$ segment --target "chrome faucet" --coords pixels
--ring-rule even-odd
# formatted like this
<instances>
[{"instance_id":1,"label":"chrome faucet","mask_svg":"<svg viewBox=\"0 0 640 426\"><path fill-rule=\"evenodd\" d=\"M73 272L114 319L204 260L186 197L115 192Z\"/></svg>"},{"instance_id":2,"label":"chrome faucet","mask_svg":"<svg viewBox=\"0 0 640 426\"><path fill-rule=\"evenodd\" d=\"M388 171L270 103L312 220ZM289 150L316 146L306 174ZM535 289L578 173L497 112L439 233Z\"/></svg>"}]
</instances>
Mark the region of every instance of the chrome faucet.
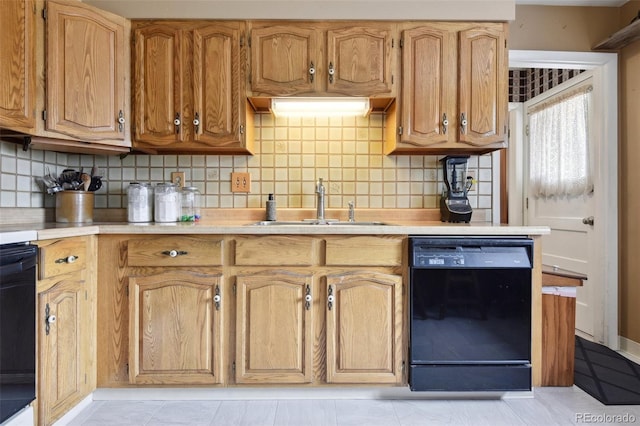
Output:
<instances>
[{"instance_id":1,"label":"chrome faucet","mask_svg":"<svg viewBox=\"0 0 640 426\"><path fill-rule=\"evenodd\" d=\"M317 221L325 221L325 188L323 184L323 178L319 178L316 185L317 203Z\"/></svg>"},{"instance_id":2,"label":"chrome faucet","mask_svg":"<svg viewBox=\"0 0 640 426\"><path fill-rule=\"evenodd\" d=\"M352 223L355 222L355 212L354 201L349 201L348 204L348 221Z\"/></svg>"}]
</instances>

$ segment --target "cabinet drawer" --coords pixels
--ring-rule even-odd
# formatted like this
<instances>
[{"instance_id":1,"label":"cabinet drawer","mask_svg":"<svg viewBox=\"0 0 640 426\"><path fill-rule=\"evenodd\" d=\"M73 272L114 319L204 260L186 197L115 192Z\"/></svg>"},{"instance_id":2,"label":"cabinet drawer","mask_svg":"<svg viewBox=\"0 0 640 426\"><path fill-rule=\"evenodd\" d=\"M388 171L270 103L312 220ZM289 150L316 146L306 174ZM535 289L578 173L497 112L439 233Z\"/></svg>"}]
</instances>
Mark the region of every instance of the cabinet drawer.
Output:
<instances>
[{"instance_id":1,"label":"cabinet drawer","mask_svg":"<svg viewBox=\"0 0 640 426\"><path fill-rule=\"evenodd\" d=\"M222 265L223 241L219 239L214 239L190 237L157 237L159 238L129 240L128 245L128 266L217 266Z\"/></svg>"},{"instance_id":2,"label":"cabinet drawer","mask_svg":"<svg viewBox=\"0 0 640 426\"><path fill-rule=\"evenodd\" d=\"M318 240L299 236L271 236L259 237L253 236L251 237L238 237L236 241L235 260L235 264L245 266L253 265L260 266L266 265L289 266L305 266L312 265L317 257Z\"/></svg>"},{"instance_id":3,"label":"cabinet drawer","mask_svg":"<svg viewBox=\"0 0 640 426\"><path fill-rule=\"evenodd\" d=\"M39 252L39 279L44 279L63 274L79 271L84 269L87 261L87 242L83 239L72 239L74 238L55 241L50 244L40 247Z\"/></svg>"},{"instance_id":4,"label":"cabinet drawer","mask_svg":"<svg viewBox=\"0 0 640 426\"><path fill-rule=\"evenodd\" d=\"M390 237L366 236L351 236L347 237L327 238L326 243L326 265L331 266L399 266L402 264L403 244L402 238Z\"/></svg>"}]
</instances>

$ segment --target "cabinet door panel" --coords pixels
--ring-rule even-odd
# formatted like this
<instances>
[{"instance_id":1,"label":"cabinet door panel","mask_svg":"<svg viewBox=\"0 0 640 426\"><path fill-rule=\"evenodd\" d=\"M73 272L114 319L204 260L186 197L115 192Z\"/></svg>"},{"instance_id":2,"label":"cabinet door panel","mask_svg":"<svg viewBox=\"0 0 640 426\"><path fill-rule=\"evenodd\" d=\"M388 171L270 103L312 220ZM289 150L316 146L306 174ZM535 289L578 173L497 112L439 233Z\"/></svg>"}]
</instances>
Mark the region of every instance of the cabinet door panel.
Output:
<instances>
[{"instance_id":1,"label":"cabinet door panel","mask_svg":"<svg viewBox=\"0 0 640 426\"><path fill-rule=\"evenodd\" d=\"M438 146L455 140L457 111L455 102L456 92L456 55L452 54L456 47L456 32L435 27L425 27L404 31L404 38L402 82L403 87L402 120L403 131L401 143L416 147L425 147ZM445 118L449 121L445 129L444 122Z\"/></svg>"},{"instance_id":2,"label":"cabinet door panel","mask_svg":"<svg viewBox=\"0 0 640 426\"><path fill-rule=\"evenodd\" d=\"M35 129L35 83L36 79L35 66L35 41L34 2L30 0L22 0L18 1L0 1L0 50L2 57L0 61L0 80L4 81L0 88L0 126L10 128L16 128Z\"/></svg>"},{"instance_id":3,"label":"cabinet door panel","mask_svg":"<svg viewBox=\"0 0 640 426\"><path fill-rule=\"evenodd\" d=\"M62 415L83 397L84 373L81 369L81 356L80 351L82 339L80 332L81 305L84 295L83 288L83 281L71 280L64 280L57 283L48 290L38 295L39 311L39 342L40 350L39 381L38 396L40 416L47 424L51 423Z\"/></svg>"},{"instance_id":4,"label":"cabinet door panel","mask_svg":"<svg viewBox=\"0 0 640 426\"><path fill-rule=\"evenodd\" d=\"M327 275L327 297L332 295L335 299L327 313L327 383L399 383L401 379L402 349L402 277L379 273L357 272Z\"/></svg>"},{"instance_id":5,"label":"cabinet door panel","mask_svg":"<svg viewBox=\"0 0 640 426\"><path fill-rule=\"evenodd\" d=\"M311 352L312 348L310 307L305 307L305 297L307 288L311 289L311 276L282 272L266 272L253 275L241 275L237 276L238 300L237 310L236 383L311 383Z\"/></svg>"},{"instance_id":6,"label":"cabinet door panel","mask_svg":"<svg viewBox=\"0 0 640 426\"><path fill-rule=\"evenodd\" d=\"M219 321L214 304L214 297L221 278L219 275L206 275L183 271L168 272L150 276L130 277L130 381L134 383L179 384L219 383L219 368L220 334Z\"/></svg>"},{"instance_id":7,"label":"cabinet door panel","mask_svg":"<svg viewBox=\"0 0 640 426\"><path fill-rule=\"evenodd\" d=\"M183 126L176 126L173 121L177 118L182 119L181 68L181 36L180 30L164 25L154 25L135 30L134 93L134 107L135 141L148 143L152 145L163 146L182 140L182 132Z\"/></svg>"},{"instance_id":8,"label":"cabinet door panel","mask_svg":"<svg viewBox=\"0 0 640 426\"><path fill-rule=\"evenodd\" d=\"M125 112L124 89L124 19L112 20L85 7L48 1L47 30L47 129L79 138L91 140L111 139L116 140L124 140L124 129L120 130L118 123L119 114Z\"/></svg>"},{"instance_id":9,"label":"cabinet door panel","mask_svg":"<svg viewBox=\"0 0 640 426\"><path fill-rule=\"evenodd\" d=\"M480 28L460 32L460 103L459 108L461 121L463 113L467 121L466 128L461 125L460 136L460 141L471 145L482 146L504 141L508 97L505 36L503 31Z\"/></svg>"},{"instance_id":10,"label":"cabinet door panel","mask_svg":"<svg viewBox=\"0 0 640 426\"><path fill-rule=\"evenodd\" d=\"M391 54L392 48L391 30L385 28L367 27L350 27L342 29L331 30L327 32L327 68L330 72L332 65L334 70L333 76L328 75L327 92L361 96L371 96L381 94L389 94L392 90Z\"/></svg>"},{"instance_id":11,"label":"cabinet door panel","mask_svg":"<svg viewBox=\"0 0 640 426\"><path fill-rule=\"evenodd\" d=\"M297 28L293 26L278 26L274 27L258 28L252 31L251 57L252 81L252 92L280 95L315 92L316 88L319 61L318 54L318 37L315 29L305 28ZM308 73L312 63L316 69L315 75Z\"/></svg>"},{"instance_id":12,"label":"cabinet door panel","mask_svg":"<svg viewBox=\"0 0 640 426\"><path fill-rule=\"evenodd\" d=\"M205 144L221 148L228 144L235 149L238 144L240 112L239 87L241 83L239 36L239 29L216 24L217 26L194 30L194 118L197 113L200 123L196 132L194 127L195 139Z\"/></svg>"}]
</instances>

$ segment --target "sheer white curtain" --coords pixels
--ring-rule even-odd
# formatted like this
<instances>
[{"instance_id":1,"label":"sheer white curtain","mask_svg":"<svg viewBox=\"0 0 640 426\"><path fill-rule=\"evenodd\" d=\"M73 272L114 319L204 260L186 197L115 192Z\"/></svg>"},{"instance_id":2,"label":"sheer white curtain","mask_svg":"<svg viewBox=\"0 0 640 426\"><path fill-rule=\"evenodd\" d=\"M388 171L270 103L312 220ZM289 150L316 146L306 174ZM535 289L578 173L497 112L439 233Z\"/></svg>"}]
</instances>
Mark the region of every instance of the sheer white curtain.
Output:
<instances>
[{"instance_id":1,"label":"sheer white curtain","mask_svg":"<svg viewBox=\"0 0 640 426\"><path fill-rule=\"evenodd\" d=\"M530 184L534 195L539 197L566 196L576 196L593 192L593 184L591 172L589 149L589 106L591 95L591 86L587 85L565 92L549 100L536 104L529 108L530 178Z\"/></svg>"}]
</instances>

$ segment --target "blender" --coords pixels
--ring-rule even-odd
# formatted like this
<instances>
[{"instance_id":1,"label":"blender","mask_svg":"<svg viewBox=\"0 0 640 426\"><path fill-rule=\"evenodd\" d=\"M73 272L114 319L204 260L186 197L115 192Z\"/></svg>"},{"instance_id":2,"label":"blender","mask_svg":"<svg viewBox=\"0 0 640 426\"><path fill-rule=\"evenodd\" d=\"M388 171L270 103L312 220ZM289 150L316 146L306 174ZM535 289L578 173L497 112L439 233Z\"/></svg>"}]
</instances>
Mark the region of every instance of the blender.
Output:
<instances>
[{"instance_id":1,"label":"blender","mask_svg":"<svg viewBox=\"0 0 640 426\"><path fill-rule=\"evenodd\" d=\"M440 202L441 222L470 222L472 211L467 195L468 192L471 188L473 181L472 177L467 175L467 163L470 156L447 156L441 159L443 167L443 175L446 188L443 192Z\"/></svg>"}]
</instances>

